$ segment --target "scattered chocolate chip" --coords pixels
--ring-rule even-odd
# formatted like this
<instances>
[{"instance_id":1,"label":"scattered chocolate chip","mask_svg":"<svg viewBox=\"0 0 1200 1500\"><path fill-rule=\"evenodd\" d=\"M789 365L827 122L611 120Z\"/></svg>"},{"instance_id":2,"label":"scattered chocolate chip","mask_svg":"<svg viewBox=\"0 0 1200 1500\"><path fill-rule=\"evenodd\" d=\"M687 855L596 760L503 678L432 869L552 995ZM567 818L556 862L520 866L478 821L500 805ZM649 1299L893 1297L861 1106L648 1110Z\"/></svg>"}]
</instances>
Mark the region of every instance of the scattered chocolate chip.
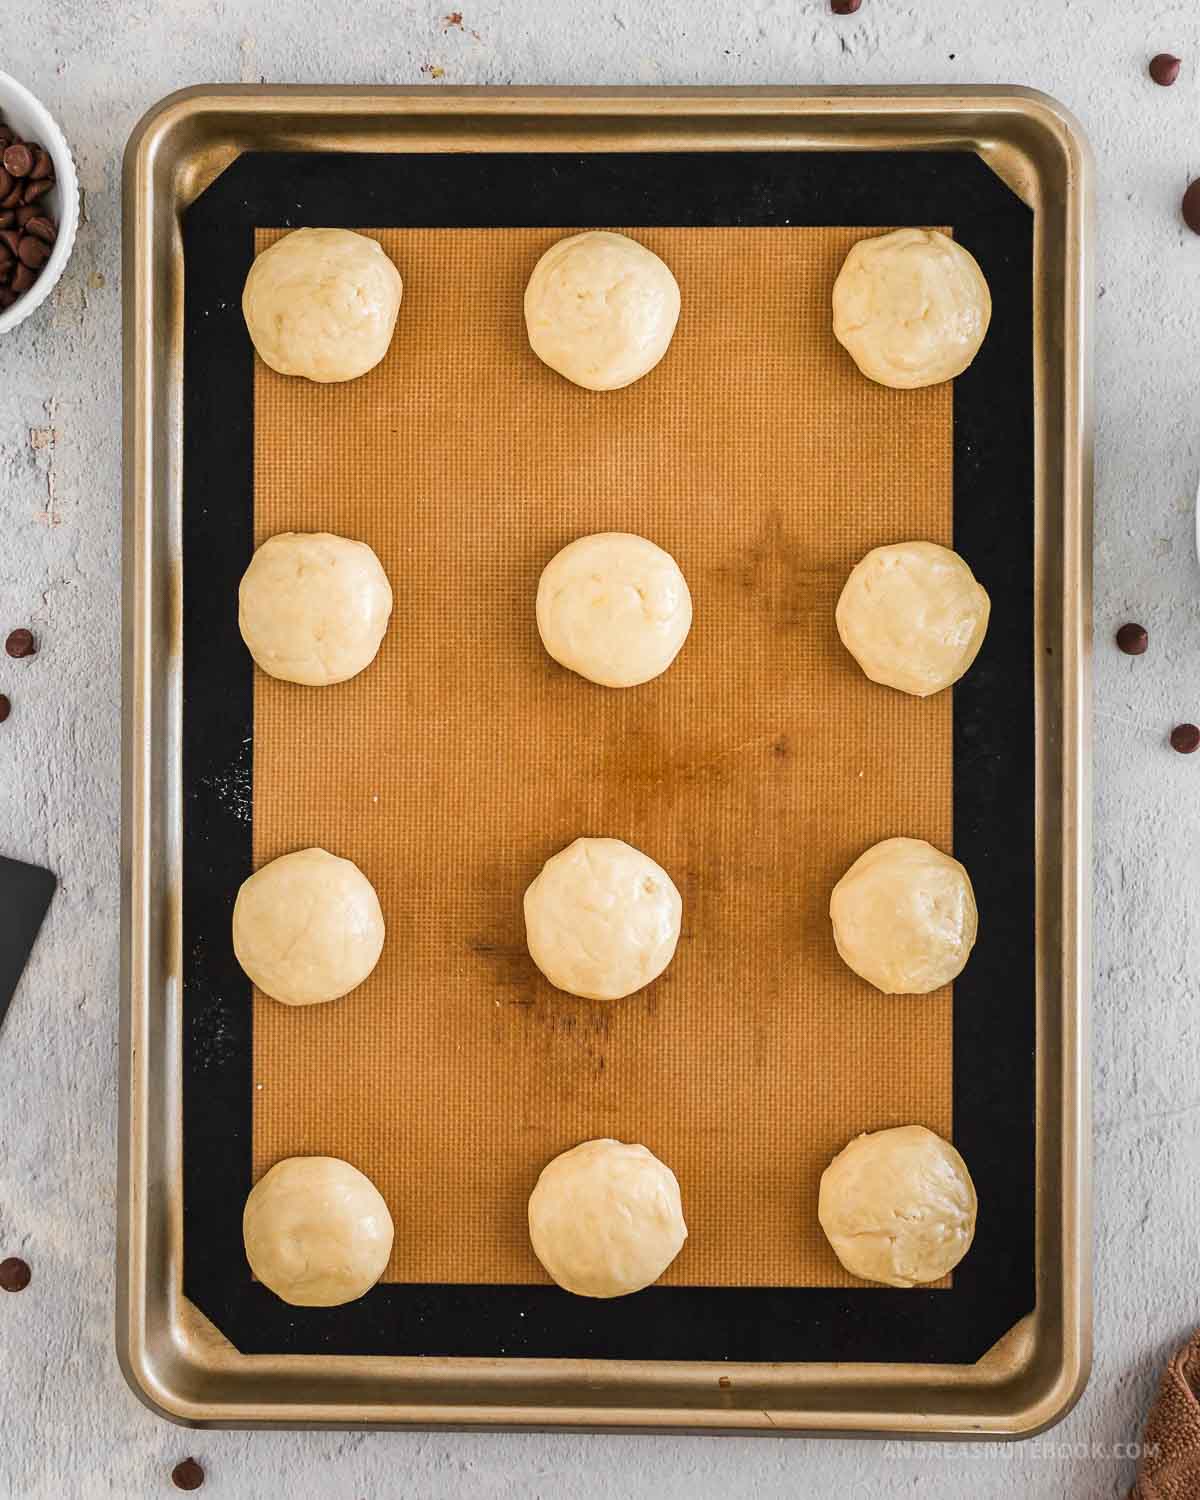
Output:
<instances>
[{"instance_id":1,"label":"scattered chocolate chip","mask_svg":"<svg viewBox=\"0 0 1200 1500\"><path fill-rule=\"evenodd\" d=\"M4 149L2 160L4 168L12 177L23 178L28 175L34 165L34 155L29 146L23 141L15 141Z\"/></svg>"},{"instance_id":2,"label":"scattered chocolate chip","mask_svg":"<svg viewBox=\"0 0 1200 1500\"><path fill-rule=\"evenodd\" d=\"M15 210L7 209L5 210L0 210L0 229L9 228L13 226L16 222L16 214L22 210Z\"/></svg>"},{"instance_id":3,"label":"scattered chocolate chip","mask_svg":"<svg viewBox=\"0 0 1200 1500\"><path fill-rule=\"evenodd\" d=\"M39 180L30 179L24 187L23 196L23 202L27 204L35 202L51 190L55 185L53 177Z\"/></svg>"},{"instance_id":4,"label":"scattered chocolate chip","mask_svg":"<svg viewBox=\"0 0 1200 1500\"><path fill-rule=\"evenodd\" d=\"M53 165L50 155L44 148L39 146L34 149L34 159L29 175L34 179L44 179L53 175Z\"/></svg>"},{"instance_id":5,"label":"scattered chocolate chip","mask_svg":"<svg viewBox=\"0 0 1200 1500\"><path fill-rule=\"evenodd\" d=\"M22 627L14 630L8 635L5 645L6 652L10 657L20 659L36 654L36 642L32 632L27 628Z\"/></svg>"},{"instance_id":6,"label":"scattered chocolate chip","mask_svg":"<svg viewBox=\"0 0 1200 1500\"><path fill-rule=\"evenodd\" d=\"M192 1457L188 1457L175 1466L171 1474L172 1481L177 1489L185 1491L193 1491L198 1489L204 1484L205 1472L202 1466Z\"/></svg>"},{"instance_id":7,"label":"scattered chocolate chip","mask_svg":"<svg viewBox=\"0 0 1200 1500\"><path fill-rule=\"evenodd\" d=\"M8 697L4 694L0 694L0 723L4 722L8 717L11 711L11 703ZM8 1264L7 1262L2 1264Z\"/></svg>"},{"instance_id":8,"label":"scattered chocolate chip","mask_svg":"<svg viewBox=\"0 0 1200 1500\"><path fill-rule=\"evenodd\" d=\"M6 197L11 192L14 185L14 180L10 174L0 165L0 198Z\"/></svg>"},{"instance_id":9,"label":"scattered chocolate chip","mask_svg":"<svg viewBox=\"0 0 1200 1500\"><path fill-rule=\"evenodd\" d=\"M20 215L29 213L30 205L25 205L18 213L18 219L29 234L33 235L51 245L55 242L57 235L57 227L51 219L35 213L21 221Z\"/></svg>"},{"instance_id":10,"label":"scattered chocolate chip","mask_svg":"<svg viewBox=\"0 0 1200 1500\"><path fill-rule=\"evenodd\" d=\"M22 1291L31 1283L31 1269L25 1261L16 1257L10 1257L0 1262L0 1289L13 1293ZM4 704L8 699L3 699Z\"/></svg>"},{"instance_id":11,"label":"scattered chocolate chip","mask_svg":"<svg viewBox=\"0 0 1200 1500\"><path fill-rule=\"evenodd\" d=\"M13 272L10 285L13 291L19 294L29 290L37 279L37 273L34 269L23 263L18 263Z\"/></svg>"},{"instance_id":12,"label":"scattered chocolate chip","mask_svg":"<svg viewBox=\"0 0 1200 1500\"><path fill-rule=\"evenodd\" d=\"M1174 727L1170 734L1170 743L1173 749L1180 753L1189 754L1195 752L1200 746L1200 727L1190 723L1184 723Z\"/></svg>"},{"instance_id":13,"label":"scattered chocolate chip","mask_svg":"<svg viewBox=\"0 0 1200 1500\"><path fill-rule=\"evenodd\" d=\"M31 270L40 270L51 253L50 245L44 240L33 235L26 233L20 240L17 254L20 261Z\"/></svg>"},{"instance_id":14,"label":"scattered chocolate chip","mask_svg":"<svg viewBox=\"0 0 1200 1500\"><path fill-rule=\"evenodd\" d=\"M831 10L835 15L844 16L856 13L860 8L861 0L830 0Z\"/></svg>"},{"instance_id":15,"label":"scattered chocolate chip","mask_svg":"<svg viewBox=\"0 0 1200 1500\"><path fill-rule=\"evenodd\" d=\"M1181 207L1182 216L1188 227L1195 233L1200 234L1200 178L1190 184L1183 197Z\"/></svg>"},{"instance_id":16,"label":"scattered chocolate chip","mask_svg":"<svg viewBox=\"0 0 1200 1500\"><path fill-rule=\"evenodd\" d=\"M1132 656L1143 654L1148 649L1148 633L1144 627L1135 623L1126 623L1120 627L1116 633L1116 643L1121 651Z\"/></svg>"},{"instance_id":17,"label":"scattered chocolate chip","mask_svg":"<svg viewBox=\"0 0 1200 1500\"><path fill-rule=\"evenodd\" d=\"M0 242L7 246L8 250L15 256L18 251L21 238L20 232L15 229L0 230Z\"/></svg>"},{"instance_id":18,"label":"scattered chocolate chip","mask_svg":"<svg viewBox=\"0 0 1200 1500\"><path fill-rule=\"evenodd\" d=\"M9 209L14 209L20 205L23 199L23 188L21 182L15 182L10 192L0 200L0 208Z\"/></svg>"},{"instance_id":19,"label":"scattered chocolate chip","mask_svg":"<svg viewBox=\"0 0 1200 1500\"><path fill-rule=\"evenodd\" d=\"M1161 53L1152 58L1149 64L1149 73L1155 83L1164 87L1168 87L1175 83L1179 75L1181 64L1181 59L1168 53Z\"/></svg>"}]
</instances>

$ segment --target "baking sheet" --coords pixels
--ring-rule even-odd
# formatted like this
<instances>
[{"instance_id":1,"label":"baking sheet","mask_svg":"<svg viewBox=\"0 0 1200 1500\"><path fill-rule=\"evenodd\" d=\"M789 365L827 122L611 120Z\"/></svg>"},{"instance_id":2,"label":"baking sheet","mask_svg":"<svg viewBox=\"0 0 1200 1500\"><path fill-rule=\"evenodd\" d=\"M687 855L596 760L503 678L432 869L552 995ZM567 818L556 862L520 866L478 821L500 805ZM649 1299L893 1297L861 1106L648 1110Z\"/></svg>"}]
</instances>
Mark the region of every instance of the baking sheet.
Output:
<instances>
[{"instance_id":1,"label":"baking sheet","mask_svg":"<svg viewBox=\"0 0 1200 1500\"><path fill-rule=\"evenodd\" d=\"M1089 618L1089 354L1091 175L1086 143L1061 105L1029 90L431 90L223 86L190 90L157 104L133 133L125 164L126 696L118 1356L133 1391L157 1412L188 1422L447 1424L979 1435L1034 1433L1066 1412L1086 1380L1090 1321L1087 1261L1087 626ZM251 368L234 354L237 290L252 253L250 223L316 222L426 225L821 222L805 215L838 204L846 224L921 219L1012 217L979 183L993 171L1038 215L1039 234L1024 272L986 256L989 280L1025 302L1037 385L1034 550L1039 588L1022 602L1036 634L1037 1042L1037 1215L1037 1307L1024 1319L1012 1265L1030 1257L1000 1226L1027 1222L1020 1107L1034 1041L1014 1001L1024 983L1022 935L1005 898L1033 861L1013 846L1010 866L984 864L974 883L993 914L955 1000L955 1132L987 1201L998 1205L948 1292L666 1287L638 1295L622 1328L573 1315L581 1304L548 1287L386 1286L330 1317L290 1316L246 1278L237 1225L250 1176L251 1008L217 932L228 929L229 893L250 867L251 679L236 666L236 624L210 602L232 594L250 536ZM983 499L956 514L956 528L1017 595L1027 577L1011 519L992 548L987 532L1005 513L1005 489L1020 497L1026 390L1010 346L996 364L986 348L987 391L955 388L955 489ZM1024 712L1004 667L981 658L955 705L955 843L975 867L1000 805L1019 807L1011 768L997 760L986 723ZM949 147L966 156L950 209L935 202ZM351 153L366 149L398 158L383 174ZM1008 977L973 990L981 957L993 977L1010 955ZM522 181L506 152L534 156ZM893 150L889 172L870 170L879 151ZM428 171L413 172L411 153L429 153ZM184 211L212 183L198 218Z\"/></svg>"},{"instance_id":2,"label":"baking sheet","mask_svg":"<svg viewBox=\"0 0 1200 1500\"><path fill-rule=\"evenodd\" d=\"M847 969L834 949L827 912L829 889L865 846L897 833L952 847L952 695L921 701L868 683L838 642L832 609L849 569L872 545L914 537L952 545L952 387L896 392L864 381L831 334L830 288L849 246L874 228L631 228L672 267L683 291L682 319L668 356L650 377L619 393L583 392L535 360L524 337L521 292L538 255L577 224L542 229L369 229L401 270L407 290L386 360L362 380L327 387L284 377L254 362L254 536L325 529L371 543L396 593L392 625L376 664L355 681L317 692L254 674L254 865L312 843L353 859L378 887L389 930L382 960L369 981L340 1002L297 1010L256 995L254 1017L254 1174L286 1155L331 1154L352 1161L381 1188L398 1228L387 1281L516 1283L548 1281L529 1246L524 1205L541 1166L560 1150L597 1135L646 1142L681 1180L690 1239L662 1283L701 1286L861 1286L840 1267L815 1218L820 1170L858 1132L913 1121L952 1134L952 1002L949 988L929 997L884 998ZM681 948L664 978L617 1004L576 1000L552 989L526 954L520 895L545 858L579 834L616 835L647 851L670 871L685 898ZM666 676L633 691L603 690L556 666L540 648L532 608L540 567L575 535L631 529L665 546L680 562L695 597L695 629Z\"/></svg>"}]
</instances>

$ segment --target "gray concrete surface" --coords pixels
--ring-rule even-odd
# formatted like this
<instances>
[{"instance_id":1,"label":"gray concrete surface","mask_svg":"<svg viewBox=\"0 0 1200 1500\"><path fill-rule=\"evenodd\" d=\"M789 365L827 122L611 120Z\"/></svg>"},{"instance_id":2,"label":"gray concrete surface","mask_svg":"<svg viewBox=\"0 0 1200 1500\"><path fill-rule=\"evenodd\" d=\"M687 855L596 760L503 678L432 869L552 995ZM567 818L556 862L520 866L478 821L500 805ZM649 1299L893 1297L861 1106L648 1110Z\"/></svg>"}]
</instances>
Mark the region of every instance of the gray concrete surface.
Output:
<instances>
[{"instance_id":1,"label":"gray concrete surface","mask_svg":"<svg viewBox=\"0 0 1200 1500\"><path fill-rule=\"evenodd\" d=\"M76 150L87 210L73 261L50 304L0 345L0 627L31 623L43 642L35 661L0 665L15 710L0 732L0 851L52 865L63 885L0 1042L0 1255L25 1254L36 1279L20 1296L0 1296L0 1496L5 1500L85 1500L170 1493L169 1466L191 1451L208 1467L207 1495L253 1500L294 1492L323 1497L516 1497L901 1496L1095 1500L1124 1493L1133 1467L1118 1449L1135 1438L1164 1356L1200 1319L1200 1020L1196 998L1200 950L1200 764L1164 748L1171 723L1200 717L1200 577L1190 547L1192 497L1200 468L1200 242L1180 225L1176 204L1190 173L1200 171L1200 19L1193 1L1061 0L864 0L857 18L833 19L822 0L461 0L463 27L447 26L448 0L107 0L6 0L0 20L0 62L51 105ZM1091 1385L1074 1414L1041 1443L977 1450L947 1445L900 1457L870 1443L600 1437L190 1433L153 1418L124 1387L112 1351L118 912L120 151L130 128L154 99L185 83L261 79L268 81L641 84L1019 82L1049 90L1080 116L1097 154L1100 190L1097 324L1095 1009L1097 1350ZM1145 79L1145 59L1164 47L1188 59L1178 86L1162 92ZM1150 627L1152 652L1132 661L1110 647L1113 628L1131 616Z\"/></svg>"}]
</instances>

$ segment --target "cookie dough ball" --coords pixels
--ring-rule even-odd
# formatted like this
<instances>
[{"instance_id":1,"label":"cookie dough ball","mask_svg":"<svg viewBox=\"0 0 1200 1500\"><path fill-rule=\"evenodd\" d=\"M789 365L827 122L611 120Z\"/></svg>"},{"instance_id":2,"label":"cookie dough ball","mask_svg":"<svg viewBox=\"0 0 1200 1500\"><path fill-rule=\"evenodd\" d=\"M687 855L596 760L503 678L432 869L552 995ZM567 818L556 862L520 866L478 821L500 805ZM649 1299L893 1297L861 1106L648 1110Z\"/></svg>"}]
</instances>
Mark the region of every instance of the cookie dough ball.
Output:
<instances>
[{"instance_id":1,"label":"cookie dough ball","mask_svg":"<svg viewBox=\"0 0 1200 1500\"><path fill-rule=\"evenodd\" d=\"M336 1306L361 1298L378 1280L389 1261L393 1240L393 1223L385 1201L371 1181L349 1163L332 1157L295 1157L277 1163L257 1182L247 1199L242 1217L245 1252L255 1277L288 1304L300 1306Z\"/></svg>"},{"instance_id":2,"label":"cookie dough ball","mask_svg":"<svg viewBox=\"0 0 1200 1500\"><path fill-rule=\"evenodd\" d=\"M548 860L523 896L528 949L535 963L552 985L573 995L598 1000L618 1000L648 985L666 969L675 951L680 932L682 905L680 894L666 872L648 856L618 839L581 837Z\"/></svg>"},{"instance_id":3,"label":"cookie dough ball","mask_svg":"<svg viewBox=\"0 0 1200 1500\"><path fill-rule=\"evenodd\" d=\"M822 1174L817 1216L841 1264L853 1275L903 1289L938 1280L957 1265L972 1244L978 1201L966 1164L952 1145L922 1126L909 1125L858 1136L839 1153Z\"/></svg>"},{"instance_id":4,"label":"cookie dough ball","mask_svg":"<svg viewBox=\"0 0 1200 1500\"><path fill-rule=\"evenodd\" d=\"M987 332L991 314L989 287L974 257L958 243L937 231L908 228L857 242L847 256L835 284L832 299L834 332L866 377L885 386L907 389L942 383L961 374L973 360Z\"/></svg>"},{"instance_id":5,"label":"cookie dough ball","mask_svg":"<svg viewBox=\"0 0 1200 1500\"><path fill-rule=\"evenodd\" d=\"M991 600L964 560L955 552L930 542L915 541L880 547L867 554L852 571L836 606L837 629L844 644L871 680L922 698L938 692L960 679L975 659L986 633Z\"/></svg>"},{"instance_id":6,"label":"cookie dough ball","mask_svg":"<svg viewBox=\"0 0 1200 1500\"><path fill-rule=\"evenodd\" d=\"M319 848L310 848L280 857L261 868L242 884L235 902L232 921L233 946L239 964L258 988L276 1000L293 1005L309 1005L337 999L364 981L377 965L386 932L381 909L374 887L355 864Z\"/></svg>"},{"instance_id":7,"label":"cookie dough ball","mask_svg":"<svg viewBox=\"0 0 1200 1500\"><path fill-rule=\"evenodd\" d=\"M375 658L389 621L393 600L389 582L373 550L364 543L325 533L283 533L268 539L256 551L239 586L239 627L245 643L258 665L274 678L320 687L344 681L365 669Z\"/></svg>"},{"instance_id":8,"label":"cookie dough ball","mask_svg":"<svg viewBox=\"0 0 1200 1500\"><path fill-rule=\"evenodd\" d=\"M687 583L671 555L643 537L625 533L601 533L582 537L564 547L547 565L540 578L536 601L537 624L546 651L559 663L593 682L610 687L632 687L657 677L669 667L689 634L692 620L692 602Z\"/></svg>"},{"instance_id":9,"label":"cookie dough ball","mask_svg":"<svg viewBox=\"0 0 1200 1500\"><path fill-rule=\"evenodd\" d=\"M285 236L256 256L243 289L242 310L250 336L262 360L278 373L305 377L319 383L347 381L366 373L383 359L390 344L402 296L401 274L377 242L363 235L337 228L301 228Z\"/></svg>"},{"instance_id":10,"label":"cookie dough ball","mask_svg":"<svg viewBox=\"0 0 1200 1500\"><path fill-rule=\"evenodd\" d=\"M662 359L670 343L680 311L680 290L669 268L659 257L632 238L605 231L591 231L557 241L537 262L523 297L526 326L532 350L543 362L574 383L597 392L622 388L644 376Z\"/></svg>"},{"instance_id":11,"label":"cookie dough ball","mask_svg":"<svg viewBox=\"0 0 1200 1500\"><path fill-rule=\"evenodd\" d=\"M949 983L963 970L977 935L977 911L970 879L962 864L921 839L893 838L876 844L856 860L832 891L830 911L836 945L842 958L858 975L886 994L926 994Z\"/></svg>"},{"instance_id":12,"label":"cookie dough ball","mask_svg":"<svg viewBox=\"0 0 1200 1500\"><path fill-rule=\"evenodd\" d=\"M530 1239L538 1259L559 1287L581 1296L608 1298L629 1294L654 1283L677 1256L687 1236L678 1183L672 1171L642 1145L597 1138L556 1156L542 1171L528 1203Z\"/></svg>"}]
</instances>

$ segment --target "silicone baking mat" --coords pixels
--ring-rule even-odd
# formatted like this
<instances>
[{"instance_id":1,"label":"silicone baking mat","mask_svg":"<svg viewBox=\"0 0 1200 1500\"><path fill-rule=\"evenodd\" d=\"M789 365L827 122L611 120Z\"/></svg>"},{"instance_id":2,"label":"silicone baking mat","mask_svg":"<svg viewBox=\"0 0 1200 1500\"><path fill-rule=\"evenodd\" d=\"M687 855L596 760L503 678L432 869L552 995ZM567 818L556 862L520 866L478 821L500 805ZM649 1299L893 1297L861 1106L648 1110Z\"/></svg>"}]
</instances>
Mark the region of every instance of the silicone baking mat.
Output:
<instances>
[{"instance_id":1,"label":"silicone baking mat","mask_svg":"<svg viewBox=\"0 0 1200 1500\"><path fill-rule=\"evenodd\" d=\"M841 964L828 927L828 891L850 862L875 839L906 833L958 852L976 879L983 934L1021 931L1032 959L1032 700L1026 567L1032 496L1011 495L1014 567L998 557L983 513L961 523L962 386L897 393L864 381L831 336L828 295L853 240L907 220L962 230L951 214L838 215L801 226L775 204L738 223L645 223L646 214L546 214L544 224L394 226L344 202L336 220L378 237L406 280L396 335L385 361L359 382L323 387L279 377L245 353L244 329L222 335L248 364L247 500L233 587L253 545L281 530L328 530L370 542L391 578L397 606L377 663L353 682L314 692L249 671L237 644L240 757L211 801L238 805L244 870L315 843L356 861L378 888L389 930L382 961L365 985L335 1004L298 1010L255 996L250 1027L219 1017L231 1055L249 1042L249 1174L289 1154L337 1154L365 1170L390 1202L398 1234L385 1282L362 1303L421 1315L382 1347L432 1352L630 1352L669 1357L745 1347L788 1358L767 1326L734 1337L721 1293L867 1297L882 1315L896 1297L843 1273L815 1221L817 1182L827 1160L856 1132L916 1120L958 1140L981 1186L980 1239L950 1287L909 1294L894 1336L920 1356L913 1325L987 1269L1005 1202L964 1138L962 1071L984 1063L958 1044L964 993L973 1009L1013 957L982 939L954 997L883 998ZM598 1310L551 1287L528 1246L524 1205L542 1164L578 1140L604 1135L646 1142L679 1176L691 1237L657 1289ZM580 833L623 837L663 863L684 895L683 933L675 962L652 988L618 1004L578 1001L552 990L525 953L520 896L545 859ZM668 260L683 289L680 328L662 365L623 393L585 393L539 364L524 339L520 294L536 257L557 238L593 223L627 230ZM694 592L695 627L674 667L655 683L619 693L559 669L541 649L531 608L540 568L572 537L609 528L646 534L676 556ZM922 702L869 684L838 643L832 609L850 566L872 546L913 536L959 545L995 598L990 640L963 688ZM317 1346L364 1349L362 1312L286 1309ZM1001 1250L1007 1299L1030 1295L1032 1208ZM665 1337L646 1305L674 1295L706 1300L707 1327ZM317 216L268 218L260 204L238 266L294 222ZM240 1347L292 1347L269 1316L236 1339ZM998 322L1010 315L976 222L970 242L992 279ZM995 804L997 770L1021 785L1009 815ZM993 889L984 860L1009 871L1028 852L1029 871ZM1016 1046L1031 1027L1032 988L1013 1008ZM197 1039L220 1051L211 1005ZM521 163L545 193L546 162ZM594 207L557 186L553 204ZM490 1318L463 1331L483 1296ZM1013 679L996 702L996 665Z\"/></svg>"},{"instance_id":2,"label":"silicone baking mat","mask_svg":"<svg viewBox=\"0 0 1200 1500\"><path fill-rule=\"evenodd\" d=\"M376 665L351 682L320 692L255 675L253 800L254 864L314 843L354 860L378 888L389 934L371 979L339 1003L296 1010L255 996L254 1171L305 1153L343 1156L369 1175L392 1207L398 1228L388 1280L519 1283L547 1279L530 1248L524 1206L539 1169L562 1149L596 1136L642 1141L674 1169L681 1184L691 1236L663 1281L698 1285L846 1285L814 1214L818 1177L832 1155L861 1130L914 1121L951 1134L951 996L885 999L847 969L834 949L826 908L832 883L868 844L897 833L952 843L951 697L919 700L870 684L839 644L832 612L847 571L874 544L914 537L952 543L951 387L899 393L864 381L830 333L832 280L860 229L658 228L638 235L675 270L684 304L676 339L655 373L620 393L586 393L538 362L523 335L522 292L533 263L570 225L543 230L376 230L408 287L389 355L367 378L324 388L255 366L255 544L280 531L331 531L370 543L393 584L396 612ZM617 836L652 854L673 876L685 900L680 952L662 980L624 1003L578 1001L553 989L525 952L521 893L549 855L580 834ZM639 532L673 553L694 591L695 628L674 668L638 690L604 690L554 664L540 646L532 609L540 568L572 537L609 529Z\"/></svg>"}]
</instances>

